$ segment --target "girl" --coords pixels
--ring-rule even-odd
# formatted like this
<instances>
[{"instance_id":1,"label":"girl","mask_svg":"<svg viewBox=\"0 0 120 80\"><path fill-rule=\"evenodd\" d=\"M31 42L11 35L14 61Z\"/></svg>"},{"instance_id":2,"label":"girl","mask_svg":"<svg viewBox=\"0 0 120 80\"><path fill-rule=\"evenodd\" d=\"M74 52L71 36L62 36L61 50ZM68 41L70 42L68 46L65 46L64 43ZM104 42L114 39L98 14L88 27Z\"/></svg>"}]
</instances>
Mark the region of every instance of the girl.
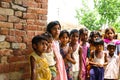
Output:
<instances>
[{"instance_id":1,"label":"girl","mask_svg":"<svg viewBox=\"0 0 120 80\"><path fill-rule=\"evenodd\" d=\"M49 65L50 70L52 75L52 79L50 80L54 80L57 74L56 67L55 55L53 51L52 44L53 39L51 34L47 32L43 33L42 36L45 36L47 38L48 42L48 47L46 51L46 53L44 53L45 58L46 58Z\"/></svg>"},{"instance_id":2,"label":"girl","mask_svg":"<svg viewBox=\"0 0 120 80\"><path fill-rule=\"evenodd\" d=\"M69 46L70 44L70 48L71 46L73 51L72 55L76 63L74 64L72 64L73 78L73 80L78 80L79 78L79 73L81 73L81 48L78 42L79 36L79 31L77 29L73 29L70 33L70 38L71 40Z\"/></svg>"},{"instance_id":3,"label":"girl","mask_svg":"<svg viewBox=\"0 0 120 80\"><path fill-rule=\"evenodd\" d=\"M107 67L106 65L104 76L105 80L118 80L119 68L119 63L120 65L119 59L120 61L120 57L114 54L116 47L116 45L112 42L110 42L107 47L107 48L109 52L107 55L108 63ZM113 67L113 65L114 65L114 66Z\"/></svg>"},{"instance_id":4,"label":"girl","mask_svg":"<svg viewBox=\"0 0 120 80\"><path fill-rule=\"evenodd\" d=\"M82 50L82 69L81 73L82 71L81 75L78 76L81 76L82 80L87 80L87 66L88 62L87 53L88 55L87 51L88 53L89 43L87 42L88 40L88 30L85 28L81 28L79 31L80 43Z\"/></svg>"},{"instance_id":5,"label":"girl","mask_svg":"<svg viewBox=\"0 0 120 80\"><path fill-rule=\"evenodd\" d=\"M48 43L46 38L42 36L36 35L38 36L35 36L32 40L32 46L34 50L34 51L30 56L31 70L31 80L51 80L51 75L49 67L46 59L44 58L43 54L46 50L47 49L47 45Z\"/></svg>"},{"instance_id":6,"label":"girl","mask_svg":"<svg viewBox=\"0 0 120 80\"><path fill-rule=\"evenodd\" d=\"M62 56L64 60L66 70L67 74L67 76L68 80L73 80L72 68L72 64L75 64L75 60L73 59L71 55L72 55L72 51L73 52L71 47L69 47L69 44L68 44L70 36L68 31L66 30L62 30L60 33L59 37L60 41L60 51Z\"/></svg>"},{"instance_id":7,"label":"girl","mask_svg":"<svg viewBox=\"0 0 120 80\"><path fill-rule=\"evenodd\" d=\"M90 80L104 80L104 66L108 65L107 64L107 57L106 52L103 51L104 43L102 39L98 38L94 41L94 46L97 48L95 50L91 55L92 58L89 62L92 66L90 70Z\"/></svg>"},{"instance_id":8,"label":"girl","mask_svg":"<svg viewBox=\"0 0 120 80\"><path fill-rule=\"evenodd\" d=\"M56 72L58 72L56 78L53 80L67 80L67 77L64 63L63 59L60 53L59 42L58 41L61 28L61 26L59 22L57 21L54 21L50 22L47 26L47 32L51 33L52 34L53 40L52 44L53 50L55 53L56 58L57 68L58 71Z\"/></svg>"}]
</instances>

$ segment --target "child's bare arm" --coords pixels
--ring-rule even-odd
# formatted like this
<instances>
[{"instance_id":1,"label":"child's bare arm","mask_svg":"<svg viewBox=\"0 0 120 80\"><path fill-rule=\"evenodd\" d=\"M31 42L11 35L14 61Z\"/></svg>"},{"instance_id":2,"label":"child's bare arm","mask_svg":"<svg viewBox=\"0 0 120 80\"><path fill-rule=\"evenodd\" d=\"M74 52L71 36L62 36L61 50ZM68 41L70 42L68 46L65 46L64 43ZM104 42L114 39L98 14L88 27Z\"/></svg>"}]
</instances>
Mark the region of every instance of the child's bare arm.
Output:
<instances>
[{"instance_id":1,"label":"child's bare arm","mask_svg":"<svg viewBox=\"0 0 120 80\"><path fill-rule=\"evenodd\" d=\"M31 56L30 58L31 68L31 80L36 80L36 74L35 67L36 69L35 61L34 57Z\"/></svg>"},{"instance_id":2,"label":"child's bare arm","mask_svg":"<svg viewBox=\"0 0 120 80\"><path fill-rule=\"evenodd\" d=\"M104 60L105 58L105 63L102 65L105 66L109 63L108 62L107 55L108 54L104 53L105 55Z\"/></svg>"}]
</instances>

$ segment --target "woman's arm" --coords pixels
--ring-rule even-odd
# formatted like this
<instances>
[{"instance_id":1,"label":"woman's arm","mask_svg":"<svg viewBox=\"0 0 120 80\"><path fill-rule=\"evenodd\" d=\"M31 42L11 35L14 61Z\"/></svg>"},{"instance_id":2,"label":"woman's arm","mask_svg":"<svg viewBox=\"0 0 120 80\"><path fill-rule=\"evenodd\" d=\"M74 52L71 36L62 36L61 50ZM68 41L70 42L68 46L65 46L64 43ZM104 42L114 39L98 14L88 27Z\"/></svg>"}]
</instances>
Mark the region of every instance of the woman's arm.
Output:
<instances>
[{"instance_id":1,"label":"woman's arm","mask_svg":"<svg viewBox=\"0 0 120 80\"><path fill-rule=\"evenodd\" d=\"M36 80L36 74L35 67L36 69L35 61L34 57L31 56L30 58L31 68L31 80Z\"/></svg>"}]
</instances>

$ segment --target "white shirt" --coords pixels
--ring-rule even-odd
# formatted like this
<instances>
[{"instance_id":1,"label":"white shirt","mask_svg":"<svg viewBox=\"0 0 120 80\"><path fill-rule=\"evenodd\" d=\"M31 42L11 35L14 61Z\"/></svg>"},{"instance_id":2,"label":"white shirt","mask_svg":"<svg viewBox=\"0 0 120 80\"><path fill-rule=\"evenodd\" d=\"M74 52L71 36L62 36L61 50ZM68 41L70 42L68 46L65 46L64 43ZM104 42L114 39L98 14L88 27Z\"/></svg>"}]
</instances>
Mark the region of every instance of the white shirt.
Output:
<instances>
[{"instance_id":1,"label":"white shirt","mask_svg":"<svg viewBox=\"0 0 120 80\"><path fill-rule=\"evenodd\" d=\"M105 69L104 76L105 79L118 79L119 71L119 59L120 61L119 55L118 57L115 53L112 57L110 56L108 55L110 54L107 54L108 64Z\"/></svg>"}]
</instances>

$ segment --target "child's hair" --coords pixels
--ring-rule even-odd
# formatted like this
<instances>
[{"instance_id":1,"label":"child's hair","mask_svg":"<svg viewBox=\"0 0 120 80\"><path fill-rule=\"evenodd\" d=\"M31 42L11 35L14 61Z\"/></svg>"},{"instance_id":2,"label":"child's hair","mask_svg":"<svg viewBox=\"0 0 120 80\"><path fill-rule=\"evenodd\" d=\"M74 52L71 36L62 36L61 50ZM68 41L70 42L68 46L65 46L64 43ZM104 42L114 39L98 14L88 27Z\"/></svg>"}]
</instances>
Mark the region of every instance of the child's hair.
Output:
<instances>
[{"instance_id":1,"label":"child's hair","mask_svg":"<svg viewBox=\"0 0 120 80\"><path fill-rule=\"evenodd\" d=\"M53 39L52 35L48 32L46 32L42 34L40 34L48 39L46 40Z\"/></svg>"},{"instance_id":2,"label":"child's hair","mask_svg":"<svg viewBox=\"0 0 120 80\"><path fill-rule=\"evenodd\" d=\"M99 35L97 36L101 37L101 35L97 30L96 32L95 30L91 32L89 38L89 43L93 43L93 39L95 35Z\"/></svg>"},{"instance_id":3,"label":"child's hair","mask_svg":"<svg viewBox=\"0 0 120 80\"><path fill-rule=\"evenodd\" d=\"M62 30L60 33L59 38L60 38L66 33L69 38L70 36L70 35L68 31L66 30Z\"/></svg>"},{"instance_id":4,"label":"child's hair","mask_svg":"<svg viewBox=\"0 0 120 80\"><path fill-rule=\"evenodd\" d=\"M42 41L43 40L48 41L46 37L45 39L45 37L40 35L37 35L33 37L32 42L32 47L35 51L36 50L33 45L33 44L38 45L38 43Z\"/></svg>"},{"instance_id":5,"label":"child's hair","mask_svg":"<svg viewBox=\"0 0 120 80\"><path fill-rule=\"evenodd\" d=\"M51 21L47 26L47 32L51 33L51 29L56 25L59 25L61 30L61 26L59 22L60 21Z\"/></svg>"},{"instance_id":6,"label":"child's hair","mask_svg":"<svg viewBox=\"0 0 120 80\"><path fill-rule=\"evenodd\" d=\"M81 35L85 32L87 31L88 32L87 28L81 28L79 31L79 35Z\"/></svg>"},{"instance_id":7,"label":"child's hair","mask_svg":"<svg viewBox=\"0 0 120 80\"><path fill-rule=\"evenodd\" d=\"M75 33L78 33L79 35L79 31L76 29L74 29L70 31L70 36Z\"/></svg>"},{"instance_id":8,"label":"child's hair","mask_svg":"<svg viewBox=\"0 0 120 80\"><path fill-rule=\"evenodd\" d=\"M109 31L111 30L115 35L115 32L113 28L111 27L105 29L105 34ZM106 38L106 35L103 37Z\"/></svg>"},{"instance_id":9,"label":"child's hair","mask_svg":"<svg viewBox=\"0 0 120 80\"><path fill-rule=\"evenodd\" d=\"M99 45L104 45L104 41L100 38L97 38L94 42L94 46Z\"/></svg>"},{"instance_id":10,"label":"child's hair","mask_svg":"<svg viewBox=\"0 0 120 80\"><path fill-rule=\"evenodd\" d=\"M111 46L114 46L116 49L116 46L114 42L110 42L107 46L107 48Z\"/></svg>"}]
</instances>

